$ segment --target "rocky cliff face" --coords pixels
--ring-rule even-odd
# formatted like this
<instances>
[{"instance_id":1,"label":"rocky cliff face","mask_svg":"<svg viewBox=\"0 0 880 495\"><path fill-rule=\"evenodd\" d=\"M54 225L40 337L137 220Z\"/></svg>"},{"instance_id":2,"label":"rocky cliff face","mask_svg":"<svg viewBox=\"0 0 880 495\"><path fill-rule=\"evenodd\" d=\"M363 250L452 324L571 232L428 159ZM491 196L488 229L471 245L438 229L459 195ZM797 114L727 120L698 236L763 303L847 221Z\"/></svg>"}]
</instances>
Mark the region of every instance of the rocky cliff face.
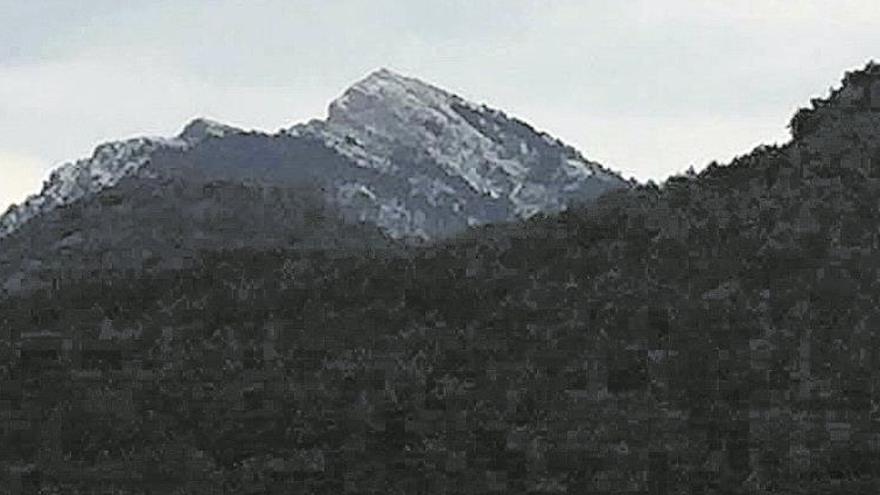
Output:
<instances>
[{"instance_id":1,"label":"rocky cliff face","mask_svg":"<svg viewBox=\"0 0 880 495\"><path fill-rule=\"evenodd\" d=\"M383 68L355 84L329 106L327 119L293 127L287 134L321 141L360 167L377 171L381 179L373 183L346 182L338 185L340 203L357 206L363 219L376 222L396 237L413 236L428 238L462 230L467 226L526 218L540 212L560 211L570 203L591 200L606 190L628 186L619 176L586 159L572 148L499 111L475 104L418 80L401 76Z\"/></svg>"}]
</instances>

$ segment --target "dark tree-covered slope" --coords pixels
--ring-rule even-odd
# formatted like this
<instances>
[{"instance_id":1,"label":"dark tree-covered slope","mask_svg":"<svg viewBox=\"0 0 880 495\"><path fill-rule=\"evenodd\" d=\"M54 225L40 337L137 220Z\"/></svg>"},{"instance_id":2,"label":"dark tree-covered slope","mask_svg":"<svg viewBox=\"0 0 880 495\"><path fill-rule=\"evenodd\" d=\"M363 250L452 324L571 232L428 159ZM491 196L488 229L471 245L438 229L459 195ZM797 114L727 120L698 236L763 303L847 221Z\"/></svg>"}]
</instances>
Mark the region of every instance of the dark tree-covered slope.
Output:
<instances>
[{"instance_id":1,"label":"dark tree-covered slope","mask_svg":"<svg viewBox=\"0 0 880 495\"><path fill-rule=\"evenodd\" d=\"M394 244L373 225L344 220L342 212L326 203L320 190L305 180L269 184L260 181L219 179L201 170L197 179L186 172L185 165L175 165L175 176L126 178L113 188L49 212L3 240L0 251L0 297L73 284L92 277L160 272L164 270L192 266L204 251L239 248L262 249L307 249L324 248L333 250L391 248Z\"/></svg>"}]
</instances>

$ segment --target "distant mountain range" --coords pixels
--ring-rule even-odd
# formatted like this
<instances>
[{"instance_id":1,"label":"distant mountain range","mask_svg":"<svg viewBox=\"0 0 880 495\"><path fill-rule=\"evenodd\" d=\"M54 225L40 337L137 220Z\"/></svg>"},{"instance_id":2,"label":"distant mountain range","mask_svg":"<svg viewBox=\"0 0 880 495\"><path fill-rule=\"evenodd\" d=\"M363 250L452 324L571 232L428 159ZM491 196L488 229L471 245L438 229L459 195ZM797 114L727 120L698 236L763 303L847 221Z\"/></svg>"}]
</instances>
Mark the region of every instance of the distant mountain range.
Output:
<instances>
[{"instance_id":1,"label":"distant mountain range","mask_svg":"<svg viewBox=\"0 0 880 495\"><path fill-rule=\"evenodd\" d=\"M0 239L60 207L85 200L130 178L146 181L182 174L175 167L186 166L189 179L247 181L278 185L307 185L321 191L325 201L339 209L346 219L375 224L393 239L433 239L458 233L470 226L528 218L538 213L564 210L571 203L588 202L607 190L631 186L620 176L587 159L571 147L499 111L473 103L425 83L381 69L355 84L329 106L329 118L298 125L273 135L245 131L203 119L194 120L175 138L140 138L100 145L91 157L58 167L38 194L13 207L0 218Z\"/></svg>"}]
</instances>

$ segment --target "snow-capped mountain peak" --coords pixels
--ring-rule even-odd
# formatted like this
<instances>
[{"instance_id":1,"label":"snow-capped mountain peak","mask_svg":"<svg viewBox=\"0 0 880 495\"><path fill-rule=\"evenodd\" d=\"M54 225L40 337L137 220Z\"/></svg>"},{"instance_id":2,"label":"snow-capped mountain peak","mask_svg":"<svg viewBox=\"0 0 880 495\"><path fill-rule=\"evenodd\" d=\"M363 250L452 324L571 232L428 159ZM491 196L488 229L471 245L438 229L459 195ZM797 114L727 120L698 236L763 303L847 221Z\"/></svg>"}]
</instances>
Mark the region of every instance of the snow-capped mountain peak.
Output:
<instances>
[{"instance_id":1,"label":"snow-capped mountain peak","mask_svg":"<svg viewBox=\"0 0 880 495\"><path fill-rule=\"evenodd\" d=\"M501 210L511 209L512 218L527 218L541 211L559 211L572 199L588 200L600 190L626 186L620 177L585 159L574 149L499 111L472 102L417 79L400 75L387 69L380 69L354 84L329 105L327 119L296 126L288 132L293 135L310 137L321 141L360 166L388 175L399 175L419 187L408 192L407 196L424 194L435 207L436 198L446 195L458 196L458 200L449 201L448 207L458 212L468 209L460 202L463 195L472 195L497 204ZM499 219L476 210L468 223L485 223ZM397 197L384 200L397 205L406 198ZM467 192L455 185L463 181ZM418 232L417 226L402 230ZM417 213L410 211L409 218L415 218Z\"/></svg>"},{"instance_id":2,"label":"snow-capped mountain peak","mask_svg":"<svg viewBox=\"0 0 880 495\"><path fill-rule=\"evenodd\" d=\"M144 169L160 175L182 165L204 164L209 173L235 181L245 176L270 182L306 179L328 193L328 199L359 220L374 223L393 237L435 238L455 233L473 225L527 218L537 213L559 211L574 202L587 201L612 188L628 187L627 183L617 175L582 157L576 150L518 120L414 78L381 68L354 84L328 105L328 118L299 125L273 136L250 133L245 140L227 139L242 130L203 118L193 120L174 138L139 138L100 145L91 157L58 167L41 191L0 217L0 238L7 236L38 215L97 193ZM185 160L160 161L145 169L159 150L170 149L189 154Z\"/></svg>"},{"instance_id":3,"label":"snow-capped mountain peak","mask_svg":"<svg viewBox=\"0 0 880 495\"><path fill-rule=\"evenodd\" d=\"M364 120L387 116L387 113L378 113L382 108L399 112L430 109L438 113L445 113L448 102L453 98L451 94L413 78L409 78L383 68L374 72L353 85L329 105L328 114L328 122L334 124L356 123Z\"/></svg>"}]
</instances>

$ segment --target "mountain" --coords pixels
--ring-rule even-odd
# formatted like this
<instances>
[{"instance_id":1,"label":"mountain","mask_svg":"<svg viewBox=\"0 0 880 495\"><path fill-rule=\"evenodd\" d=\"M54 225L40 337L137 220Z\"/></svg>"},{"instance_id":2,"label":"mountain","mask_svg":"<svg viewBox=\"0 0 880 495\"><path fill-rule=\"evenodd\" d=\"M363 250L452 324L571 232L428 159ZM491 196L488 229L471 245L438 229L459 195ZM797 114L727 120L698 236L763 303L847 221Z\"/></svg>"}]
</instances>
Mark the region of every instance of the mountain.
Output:
<instances>
[{"instance_id":1,"label":"mountain","mask_svg":"<svg viewBox=\"0 0 880 495\"><path fill-rule=\"evenodd\" d=\"M539 212L560 211L572 203L590 201L606 190L630 186L617 175L582 157L577 151L496 110L478 106L422 82L381 69L353 86L329 106L329 119L296 126L274 135L244 131L203 119L195 120L173 139L139 138L99 146L92 157L62 166L54 172L39 194L12 208L0 219L0 238L6 237L41 215L113 187L125 177L181 176L167 164L189 163L191 177L292 183L306 178L309 184L323 190L327 201L341 208L349 220L374 223L393 238L432 239L462 232L467 226L527 218Z\"/></svg>"},{"instance_id":2,"label":"mountain","mask_svg":"<svg viewBox=\"0 0 880 495\"><path fill-rule=\"evenodd\" d=\"M575 150L524 123L483 105L477 105L425 83L381 69L354 85L329 106L327 119L293 127L287 134L319 140L363 168L378 171L382 179L365 183L350 181L337 185L341 204L356 207L361 218L375 222L396 237L409 236L428 238L462 231L467 226L529 218L539 212L561 211L569 204L593 199L603 192L629 185L617 175L586 159Z\"/></svg>"},{"instance_id":3,"label":"mountain","mask_svg":"<svg viewBox=\"0 0 880 495\"><path fill-rule=\"evenodd\" d=\"M133 175L149 162L151 155L160 149L187 149L208 137L222 137L225 133L235 131L231 127L199 118L186 127L181 135L173 139L155 138L136 138L117 142L107 143L97 147L90 158L62 165L51 173L50 177L39 194L29 197L23 204L11 206L0 219L0 239L19 229L22 225L43 214L91 195L117 184L122 178Z\"/></svg>"},{"instance_id":4,"label":"mountain","mask_svg":"<svg viewBox=\"0 0 880 495\"><path fill-rule=\"evenodd\" d=\"M247 131L204 119L193 120L173 138L138 138L100 145L91 157L64 165L55 170L40 192L0 217L0 296L59 284L59 278L78 280L99 272L170 268L185 265L205 251L250 247L269 249L370 246L387 248L399 241L424 241L459 234L471 226L509 221L562 210L572 204L589 202L606 190L632 186L571 148L499 112L474 104L414 79L379 70L356 84L330 105L327 121L315 121L273 134Z\"/></svg>"},{"instance_id":5,"label":"mountain","mask_svg":"<svg viewBox=\"0 0 880 495\"><path fill-rule=\"evenodd\" d=\"M86 493L100 489L125 493L490 493L846 494L880 492L878 364L880 360L880 209L880 112L876 106L880 66L872 64L846 75L841 86L791 118L792 140L780 146L761 146L723 166L714 162L701 172L607 193L589 205L519 221L475 227L458 237L399 249L270 249L241 242L238 249L209 252L179 266L93 276L0 300L0 445L0 491ZM227 173L239 167L212 159L270 138L247 133L201 143L198 160L190 151L165 150L153 160L179 173L169 184L196 184L189 174ZM296 156L329 150L319 139L297 141ZM243 180L224 183L246 196L264 186Z\"/></svg>"}]
</instances>

